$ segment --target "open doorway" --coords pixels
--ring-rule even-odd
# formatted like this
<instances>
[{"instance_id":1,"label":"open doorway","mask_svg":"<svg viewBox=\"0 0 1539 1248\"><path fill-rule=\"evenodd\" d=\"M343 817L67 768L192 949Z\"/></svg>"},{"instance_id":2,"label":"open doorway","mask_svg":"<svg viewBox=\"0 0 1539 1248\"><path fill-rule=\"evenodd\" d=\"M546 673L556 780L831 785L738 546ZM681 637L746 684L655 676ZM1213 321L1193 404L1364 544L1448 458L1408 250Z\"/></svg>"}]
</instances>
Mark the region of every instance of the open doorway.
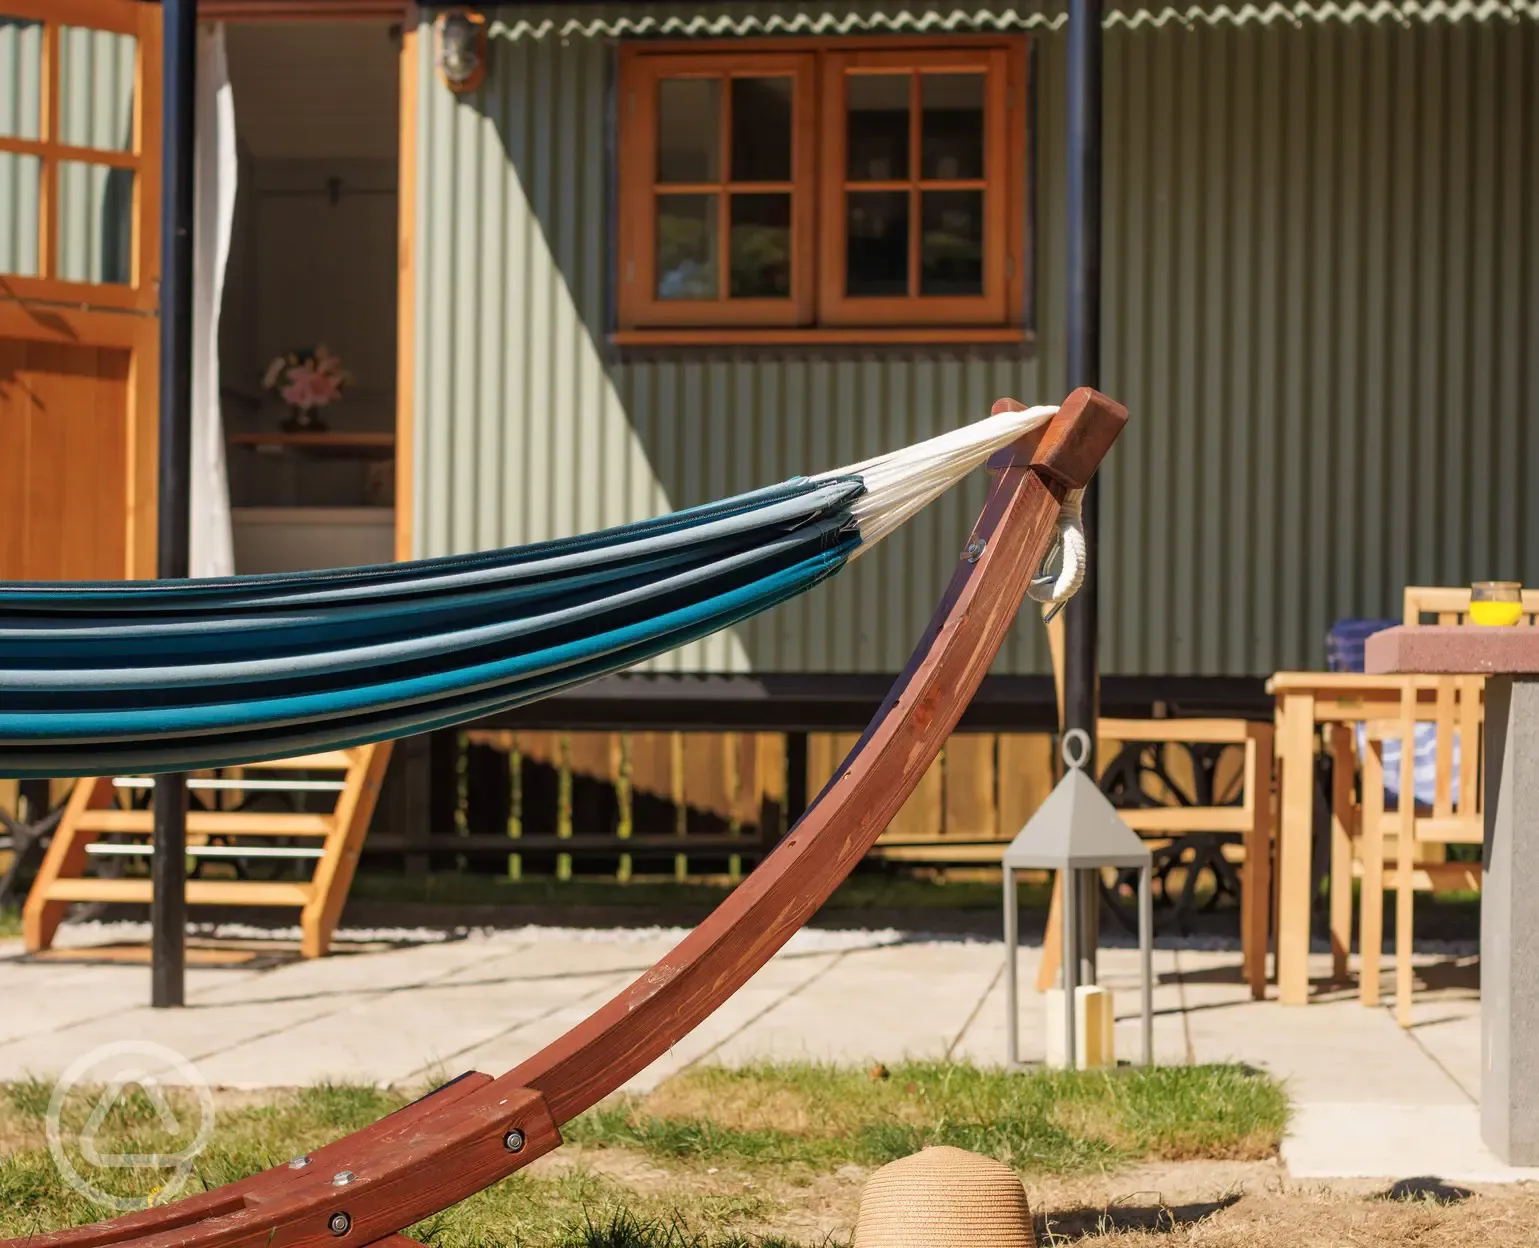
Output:
<instances>
[{"instance_id":1,"label":"open doorway","mask_svg":"<svg viewBox=\"0 0 1539 1248\"><path fill-rule=\"evenodd\" d=\"M231 23L225 31L229 73L234 102L238 184L219 335L222 404L226 429L236 572L259 573L388 562L394 557L400 30L387 23ZM301 415L284 388L290 373L273 365L280 357L304 358L322 348L337 357L348 380L336 402Z\"/></svg>"}]
</instances>

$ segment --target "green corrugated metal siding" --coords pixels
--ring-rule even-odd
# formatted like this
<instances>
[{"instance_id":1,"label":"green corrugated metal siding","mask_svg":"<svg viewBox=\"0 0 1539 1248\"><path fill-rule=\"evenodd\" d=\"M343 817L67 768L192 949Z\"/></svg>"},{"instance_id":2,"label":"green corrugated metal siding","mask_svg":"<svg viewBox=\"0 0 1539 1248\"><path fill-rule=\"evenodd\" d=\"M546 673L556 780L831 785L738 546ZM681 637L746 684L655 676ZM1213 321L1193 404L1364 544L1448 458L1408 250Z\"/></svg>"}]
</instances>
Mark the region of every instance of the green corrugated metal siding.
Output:
<instances>
[{"instance_id":1,"label":"green corrugated metal siding","mask_svg":"<svg viewBox=\"0 0 1539 1248\"><path fill-rule=\"evenodd\" d=\"M1539 400L1539 23L1451 23L1111 24L1107 38L1105 389L1128 402L1136 418L1103 474L1103 670L1127 673L1253 673L1321 663L1323 632L1337 616L1397 614L1401 586L1511 575L1539 584L1539 488ZM519 29L495 25L487 86L459 101L438 84L424 39L419 165L415 535L422 555L527 541L613 524L856 459L985 414L998 394L1046 402L1063 392L1062 34L1042 34L1037 61L1037 344L1022 358L881 353L618 362L606 344L611 40L533 26L522 9ZM901 665L948 576L984 489L972 480L830 585L749 625L657 662L666 671L890 671ZM1042 670L1040 627L1023 622L996 670ZM895 5L853 8L775 7L783 22L855 13L866 26Z\"/></svg>"}]
</instances>

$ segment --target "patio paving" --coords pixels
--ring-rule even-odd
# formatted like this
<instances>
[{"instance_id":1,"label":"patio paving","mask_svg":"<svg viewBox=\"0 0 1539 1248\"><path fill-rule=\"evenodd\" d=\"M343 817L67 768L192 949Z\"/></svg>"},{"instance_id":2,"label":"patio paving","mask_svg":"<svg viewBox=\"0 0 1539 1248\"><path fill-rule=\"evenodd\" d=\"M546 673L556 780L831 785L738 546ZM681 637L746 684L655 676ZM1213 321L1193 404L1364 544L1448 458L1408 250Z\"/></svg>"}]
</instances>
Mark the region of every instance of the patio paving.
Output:
<instances>
[{"instance_id":1,"label":"patio paving","mask_svg":"<svg viewBox=\"0 0 1539 1248\"><path fill-rule=\"evenodd\" d=\"M344 932L332 958L269 967L188 970L186 1010L150 1010L148 972L143 966L25 962L18 942L0 940L0 1080L56 1075L101 1046L118 1041L150 1041L180 1054L212 1085L240 1088L291 1086L330 1078L418 1087L472 1068L499 1074L553 1039L634 978L677 941L678 931L586 931L536 928L353 946ZM1155 1043L1160 1063L1241 1061L1269 1071L1286 1084L1297 1110L1282 1158L1295 1179L1436 1176L1451 1182L1539 1181L1539 1171L1504 1168L1478 1140L1479 1018L1472 966L1418 995L1415 1027L1403 1032L1387 1008L1368 1009L1343 992L1298 1009L1251 1000L1240 978L1237 950L1164 945L1156 950ZM893 1062L907 1056L1002 1062L1005 1042L1003 946L997 941L884 931L852 932L804 930L722 1009L629 1085L641 1089L692 1063L782 1058ZM1118 992L1118 1054L1137 1058L1137 951L1111 947L1101 952L1101 981ZM1042 998L1027 989L1022 1004L1023 1057L1041 1057L1046 1032ZM65 927L61 945L146 936L142 925ZM1022 985L1031 984L1040 950L1022 948ZM1312 969L1323 978L1329 961L1321 955Z\"/></svg>"}]
</instances>

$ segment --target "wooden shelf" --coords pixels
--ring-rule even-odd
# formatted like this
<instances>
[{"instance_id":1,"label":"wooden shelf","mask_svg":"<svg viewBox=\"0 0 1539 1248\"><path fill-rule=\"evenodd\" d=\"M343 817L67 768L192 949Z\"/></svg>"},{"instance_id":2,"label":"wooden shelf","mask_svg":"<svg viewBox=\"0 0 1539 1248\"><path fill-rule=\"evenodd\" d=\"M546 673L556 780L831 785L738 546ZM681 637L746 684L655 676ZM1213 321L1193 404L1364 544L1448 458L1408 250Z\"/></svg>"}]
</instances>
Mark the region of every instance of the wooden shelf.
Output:
<instances>
[{"instance_id":1,"label":"wooden shelf","mask_svg":"<svg viewBox=\"0 0 1539 1248\"><path fill-rule=\"evenodd\" d=\"M395 447L395 436L393 432L326 432L309 433L274 432L270 433L238 433L230 435L229 441L234 445L255 446L353 447Z\"/></svg>"},{"instance_id":2,"label":"wooden shelf","mask_svg":"<svg viewBox=\"0 0 1539 1248\"><path fill-rule=\"evenodd\" d=\"M316 457L371 459L393 458L396 440L393 432L328 432L278 432L236 433L229 436L230 445L266 453L300 453Z\"/></svg>"}]
</instances>

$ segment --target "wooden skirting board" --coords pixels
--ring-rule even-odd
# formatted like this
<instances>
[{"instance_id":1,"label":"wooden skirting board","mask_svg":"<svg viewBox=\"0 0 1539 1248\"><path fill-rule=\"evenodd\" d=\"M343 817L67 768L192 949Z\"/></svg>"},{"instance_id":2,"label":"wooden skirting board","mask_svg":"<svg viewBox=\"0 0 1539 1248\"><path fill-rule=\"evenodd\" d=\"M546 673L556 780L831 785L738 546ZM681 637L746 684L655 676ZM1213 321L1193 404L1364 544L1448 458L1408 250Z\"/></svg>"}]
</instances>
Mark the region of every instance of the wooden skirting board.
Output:
<instances>
[{"instance_id":1,"label":"wooden skirting board","mask_svg":"<svg viewBox=\"0 0 1539 1248\"><path fill-rule=\"evenodd\" d=\"M314 858L315 868L309 881L188 880L186 894L189 906L250 906L293 907L300 909L301 955L308 958L326 954L349 890L392 749L389 742L298 758L249 765L241 772L262 772L264 780L281 771L339 771L334 809L328 814L207 810L188 812L189 849L194 853L215 836L304 838L319 843L319 851L300 851L294 858ZM131 834L152 842L153 810L124 810L115 805L119 787L111 776L78 780L23 909L23 936L29 953L49 950L70 903L148 903L152 897L149 878L98 878L87 874L91 845L107 834Z\"/></svg>"}]
</instances>

